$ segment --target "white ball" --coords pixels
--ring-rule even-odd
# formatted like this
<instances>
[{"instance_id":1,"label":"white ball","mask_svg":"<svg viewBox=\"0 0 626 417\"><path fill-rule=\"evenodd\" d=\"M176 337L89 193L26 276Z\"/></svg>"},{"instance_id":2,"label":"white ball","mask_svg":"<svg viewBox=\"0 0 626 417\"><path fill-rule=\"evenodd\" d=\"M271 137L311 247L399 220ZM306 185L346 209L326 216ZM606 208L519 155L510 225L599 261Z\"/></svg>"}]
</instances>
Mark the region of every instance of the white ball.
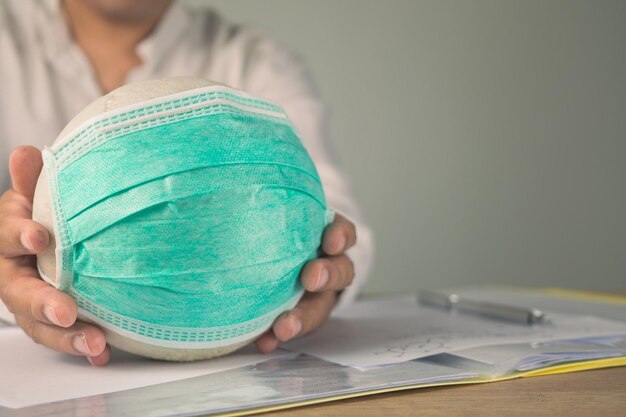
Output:
<instances>
[{"instance_id":1,"label":"white ball","mask_svg":"<svg viewBox=\"0 0 626 417\"><path fill-rule=\"evenodd\" d=\"M121 87L94 101L70 121L54 142L59 140L86 121L93 117L98 116L117 109L145 101L189 90L210 86L218 84L200 79L181 77L138 82ZM218 348L200 349L185 349L160 347L139 342L128 338L108 329L103 329L109 344L126 351L151 358L175 361L190 361L210 358L227 354L249 343L249 340ZM55 253L56 243L54 239L54 224L49 187L49 180L45 170L42 170L35 192L33 207L33 219L48 229L51 237L50 246L37 256L39 270L44 279L54 285L58 283L57 269ZM79 319L85 321L89 320L79 313Z\"/></svg>"}]
</instances>

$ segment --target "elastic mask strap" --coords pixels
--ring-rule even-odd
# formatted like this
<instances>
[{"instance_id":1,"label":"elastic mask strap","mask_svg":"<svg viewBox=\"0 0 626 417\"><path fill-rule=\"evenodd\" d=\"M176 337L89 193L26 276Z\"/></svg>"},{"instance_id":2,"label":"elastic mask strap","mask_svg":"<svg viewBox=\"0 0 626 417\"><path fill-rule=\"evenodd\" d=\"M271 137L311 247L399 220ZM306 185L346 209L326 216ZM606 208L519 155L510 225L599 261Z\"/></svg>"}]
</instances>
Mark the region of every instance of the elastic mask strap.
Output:
<instances>
[{"instance_id":1,"label":"elastic mask strap","mask_svg":"<svg viewBox=\"0 0 626 417\"><path fill-rule=\"evenodd\" d=\"M64 291L68 291L71 288L73 280L73 259L71 241L67 224L61 205L57 179L58 175L54 158L50 150L46 148L42 153L44 165L48 175L49 189L52 202L52 212L56 245L55 251L56 269L56 273L54 278L50 277L45 274L38 268L43 279L55 287Z\"/></svg>"}]
</instances>

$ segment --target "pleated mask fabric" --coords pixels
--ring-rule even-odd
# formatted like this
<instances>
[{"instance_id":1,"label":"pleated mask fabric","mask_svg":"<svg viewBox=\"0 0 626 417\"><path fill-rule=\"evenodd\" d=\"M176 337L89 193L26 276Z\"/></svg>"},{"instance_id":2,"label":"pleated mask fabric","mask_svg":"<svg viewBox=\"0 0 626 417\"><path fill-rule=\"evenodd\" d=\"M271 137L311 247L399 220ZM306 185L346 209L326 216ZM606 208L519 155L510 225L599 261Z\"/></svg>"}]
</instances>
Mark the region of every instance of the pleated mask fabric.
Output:
<instances>
[{"instance_id":1,"label":"pleated mask fabric","mask_svg":"<svg viewBox=\"0 0 626 417\"><path fill-rule=\"evenodd\" d=\"M281 107L225 86L211 86L152 100L93 118L42 152L49 180L55 226L58 287L72 296L78 305L80 314L102 326L139 342L165 347L199 349L227 346L263 333L280 313L294 306L303 293L298 277L303 264L316 257L324 229L331 219L317 170Z\"/></svg>"}]
</instances>

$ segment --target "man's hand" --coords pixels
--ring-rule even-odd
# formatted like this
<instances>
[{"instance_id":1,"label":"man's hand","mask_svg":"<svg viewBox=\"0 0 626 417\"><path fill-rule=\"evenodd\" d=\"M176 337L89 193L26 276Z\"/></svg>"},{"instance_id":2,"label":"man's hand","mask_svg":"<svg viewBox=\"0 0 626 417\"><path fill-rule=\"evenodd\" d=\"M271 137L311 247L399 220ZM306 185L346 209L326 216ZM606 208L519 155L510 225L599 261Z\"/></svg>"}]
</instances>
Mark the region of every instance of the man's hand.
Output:
<instances>
[{"instance_id":1,"label":"man's hand","mask_svg":"<svg viewBox=\"0 0 626 417\"><path fill-rule=\"evenodd\" d=\"M307 263L300 274L300 280L306 291L299 303L291 310L278 317L271 329L256 340L257 348L264 353L268 353L277 348L279 342L284 342L312 331L324 323L336 303L339 292L351 284L354 277L354 270L352 262L344 252L356 243L356 233L354 225L343 216L336 214L334 220L324 231L321 248L322 256Z\"/></svg>"},{"instance_id":2,"label":"man's hand","mask_svg":"<svg viewBox=\"0 0 626 417\"><path fill-rule=\"evenodd\" d=\"M35 254L44 250L49 245L49 233L43 226L31 220L33 195L38 177L43 165L40 151L32 147L18 147L10 155L9 167L13 187L0 197L0 298L15 316L17 324L36 342L65 353L84 356L94 365L99 366L108 363L110 353L104 335L100 329L90 324L77 322L77 308L75 302L66 294L54 288L42 280L37 271Z\"/></svg>"}]
</instances>

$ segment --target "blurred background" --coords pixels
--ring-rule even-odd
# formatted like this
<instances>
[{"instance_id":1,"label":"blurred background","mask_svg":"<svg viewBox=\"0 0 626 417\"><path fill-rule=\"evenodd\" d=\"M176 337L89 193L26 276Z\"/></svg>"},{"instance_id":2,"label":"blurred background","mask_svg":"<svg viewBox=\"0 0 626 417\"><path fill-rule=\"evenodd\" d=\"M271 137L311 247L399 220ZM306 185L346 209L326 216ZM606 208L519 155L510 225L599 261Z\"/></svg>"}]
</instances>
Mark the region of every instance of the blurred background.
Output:
<instances>
[{"instance_id":1,"label":"blurred background","mask_svg":"<svg viewBox=\"0 0 626 417\"><path fill-rule=\"evenodd\" d=\"M377 246L374 270L366 292L411 291L426 287L485 284L562 287L626 291L626 1L484 0L463 1L435 0L196 0L191 3L213 6L229 19L266 29L305 58L333 112L333 135L344 167L351 175L358 200L375 234Z\"/></svg>"}]
</instances>

